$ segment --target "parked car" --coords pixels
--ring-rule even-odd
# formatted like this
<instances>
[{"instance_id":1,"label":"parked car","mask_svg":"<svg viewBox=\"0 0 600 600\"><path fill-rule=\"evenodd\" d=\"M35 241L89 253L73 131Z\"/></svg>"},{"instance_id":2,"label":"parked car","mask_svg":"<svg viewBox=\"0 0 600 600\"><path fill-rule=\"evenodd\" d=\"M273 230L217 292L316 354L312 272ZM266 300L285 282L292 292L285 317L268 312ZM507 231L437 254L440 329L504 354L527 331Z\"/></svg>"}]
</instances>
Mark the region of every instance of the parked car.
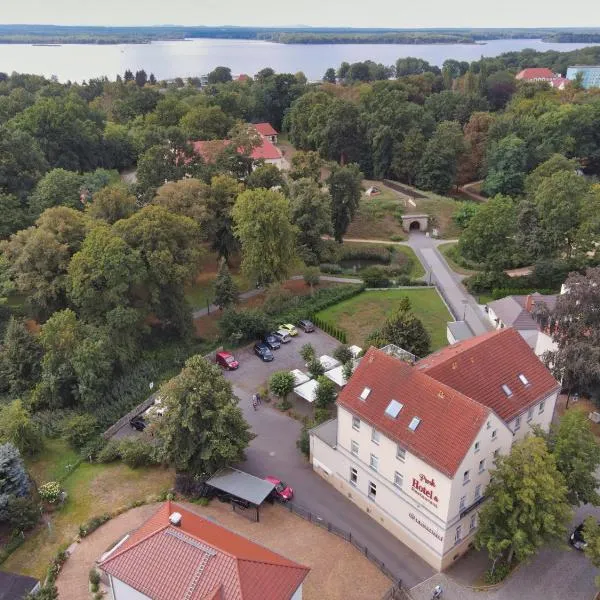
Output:
<instances>
[{"instance_id":1,"label":"parked car","mask_svg":"<svg viewBox=\"0 0 600 600\"><path fill-rule=\"evenodd\" d=\"M283 324L279 326L279 330L282 330L286 332L291 336L295 336L298 335L298 331L294 325L289 323L285 324Z\"/></svg>"},{"instance_id":2,"label":"parked car","mask_svg":"<svg viewBox=\"0 0 600 600\"><path fill-rule=\"evenodd\" d=\"M239 363L232 354L226 351L216 353L216 363L223 368L227 370L234 370L239 367Z\"/></svg>"},{"instance_id":3,"label":"parked car","mask_svg":"<svg viewBox=\"0 0 600 600\"><path fill-rule=\"evenodd\" d=\"M256 343L254 346L254 352L257 356L261 358L263 362L268 362L273 361L274 357L273 353L266 344L262 343Z\"/></svg>"},{"instance_id":4,"label":"parked car","mask_svg":"<svg viewBox=\"0 0 600 600\"><path fill-rule=\"evenodd\" d=\"M309 320L300 320L298 323L298 327L304 331L306 333L314 332L315 331L315 327L313 323Z\"/></svg>"},{"instance_id":5,"label":"parked car","mask_svg":"<svg viewBox=\"0 0 600 600\"><path fill-rule=\"evenodd\" d=\"M277 338L280 343L287 343L291 341L291 338L287 332L281 329L274 332L271 332L270 335L275 336L273 337Z\"/></svg>"},{"instance_id":6,"label":"parked car","mask_svg":"<svg viewBox=\"0 0 600 600\"><path fill-rule=\"evenodd\" d=\"M131 428L141 432L142 430L143 432L146 427L147 423L146 422L142 417L138 415L130 419L129 423L130 423Z\"/></svg>"},{"instance_id":7,"label":"parked car","mask_svg":"<svg viewBox=\"0 0 600 600\"><path fill-rule=\"evenodd\" d=\"M584 537L584 531L585 523L583 522L577 526L569 538L569 543L576 549L582 551L586 550L587 544Z\"/></svg>"},{"instance_id":8,"label":"parked car","mask_svg":"<svg viewBox=\"0 0 600 600\"><path fill-rule=\"evenodd\" d=\"M266 334L263 338L263 343L268 346L271 350L275 350L279 349L281 345L281 341L272 333L268 333L270 334Z\"/></svg>"},{"instance_id":9,"label":"parked car","mask_svg":"<svg viewBox=\"0 0 600 600\"><path fill-rule=\"evenodd\" d=\"M272 476L268 476L264 479L275 485L273 492L277 499L286 502L292 500L294 493L293 489L284 482Z\"/></svg>"}]
</instances>

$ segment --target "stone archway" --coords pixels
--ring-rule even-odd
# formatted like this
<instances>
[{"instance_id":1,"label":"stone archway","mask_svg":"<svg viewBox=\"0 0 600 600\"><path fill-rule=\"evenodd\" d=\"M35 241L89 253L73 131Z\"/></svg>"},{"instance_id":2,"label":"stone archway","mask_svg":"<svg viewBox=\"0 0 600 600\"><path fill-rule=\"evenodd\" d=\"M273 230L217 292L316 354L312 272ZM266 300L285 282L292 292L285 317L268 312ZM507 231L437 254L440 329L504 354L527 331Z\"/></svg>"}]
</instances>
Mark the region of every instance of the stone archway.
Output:
<instances>
[{"instance_id":1,"label":"stone archway","mask_svg":"<svg viewBox=\"0 0 600 600\"><path fill-rule=\"evenodd\" d=\"M420 231L421 227L420 222L417 220L413 221L412 221L409 226L409 231Z\"/></svg>"},{"instance_id":2,"label":"stone archway","mask_svg":"<svg viewBox=\"0 0 600 600\"><path fill-rule=\"evenodd\" d=\"M426 214L407 214L402 216L402 227L405 232L425 232L428 230L429 222L429 216Z\"/></svg>"}]
</instances>

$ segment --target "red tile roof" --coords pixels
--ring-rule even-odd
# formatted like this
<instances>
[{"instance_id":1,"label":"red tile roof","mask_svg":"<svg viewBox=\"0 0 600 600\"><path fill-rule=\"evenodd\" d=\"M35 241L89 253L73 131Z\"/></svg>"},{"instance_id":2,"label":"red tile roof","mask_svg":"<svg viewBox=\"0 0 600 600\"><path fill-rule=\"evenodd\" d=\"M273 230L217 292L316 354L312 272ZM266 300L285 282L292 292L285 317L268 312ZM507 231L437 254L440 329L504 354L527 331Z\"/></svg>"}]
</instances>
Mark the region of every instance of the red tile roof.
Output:
<instances>
[{"instance_id":1,"label":"red tile roof","mask_svg":"<svg viewBox=\"0 0 600 600\"><path fill-rule=\"evenodd\" d=\"M490 412L487 408L415 368L375 348L370 348L365 355L348 383L339 395L338 404L369 423L387 436L449 477L453 477ZM388 417L384 412L393 398L404 405L396 418ZM414 432L408 426L415 416L422 420ZM365 402L359 398L365 386L372 389Z\"/></svg>"},{"instance_id":2,"label":"red tile roof","mask_svg":"<svg viewBox=\"0 0 600 600\"><path fill-rule=\"evenodd\" d=\"M261 123L253 124L253 126L261 136L271 136L279 134L272 126L270 123Z\"/></svg>"},{"instance_id":3,"label":"red tile roof","mask_svg":"<svg viewBox=\"0 0 600 600\"><path fill-rule=\"evenodd\" d=\"M137 530L111 555L99 565L105 572L155 600L220 600L289 600L307 575L309 569L195 514L172 502L165 502L155 514ZM171 525L168 518L175 511L183 516L179 527Z\"/></svg>"},{"instance_id":4,"label":"red tile roof","mask_svg":"<svg viewBox=\"0 0 600 600\"><path fill-rule=\"evenodd\" d=\"M211 141L193 141L192 144L195 152L201 156L208 163L214 162L219 154L230 144L230 140L215 140ZM282 158L282 152L268 140L262 138L262 144L252 150L251 157L254 160L274 160Z\"/></svg>"},{"instance_id":5,"label":"red tile roof","mask_svg":"<svg viewBox=\"0 0 600 600\"><path fill-rule=\"evenodd\" d=\"M556 78L556 76L550 69L546 68L526 68L521 71L516 75L516 79L523 80L540 80L545 79L550 80Z\"/></svg>"},{"instance_id":6,"label":"red tile roof","mask_svg":"<svg viewBox=\"0 0 600 600\"><path fill-rule=\"evenodd\" d=\"M512 328L506 328L459 342L443 349L419 361L415 366L418 370L488 407L498 414L504 421L508 422L559 388L558 383L518 332ZM503 384L511 389L512 394L509 398L502 389ZM520 373L530 382L525 386L519 378Z\"/></svg>"}]
</instances>

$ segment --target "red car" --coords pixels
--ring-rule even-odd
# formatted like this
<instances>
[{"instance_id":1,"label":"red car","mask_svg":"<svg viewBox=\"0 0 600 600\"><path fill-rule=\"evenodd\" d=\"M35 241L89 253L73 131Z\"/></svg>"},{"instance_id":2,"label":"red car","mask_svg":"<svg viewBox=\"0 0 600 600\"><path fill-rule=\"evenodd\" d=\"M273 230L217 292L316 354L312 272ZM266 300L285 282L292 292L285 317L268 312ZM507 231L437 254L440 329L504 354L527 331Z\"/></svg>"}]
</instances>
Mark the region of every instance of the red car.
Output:
<instances>
[{"instance_id":1,"label":"red car","mask_svg":"<svg viewBox=\"0 0 600 600\"><path fill-rule=\"evenodd\" d=\"M232 354L226 351L216 353L216 363L222 367L227 370L234 370L239 367L239 363Z\"/></svg>"},{"instance_id":2,"label":"red car","mask_svg":"<svg viewBox=\"0 0 600 600\"><path fill-rule=\"evenodd\" d=\"M274 492L275 496L281 501L286 502L292 500L294 493L293 489L284 482L272 476L268 476L264 479L275 485Z\"/></svg>"}]
</instances>

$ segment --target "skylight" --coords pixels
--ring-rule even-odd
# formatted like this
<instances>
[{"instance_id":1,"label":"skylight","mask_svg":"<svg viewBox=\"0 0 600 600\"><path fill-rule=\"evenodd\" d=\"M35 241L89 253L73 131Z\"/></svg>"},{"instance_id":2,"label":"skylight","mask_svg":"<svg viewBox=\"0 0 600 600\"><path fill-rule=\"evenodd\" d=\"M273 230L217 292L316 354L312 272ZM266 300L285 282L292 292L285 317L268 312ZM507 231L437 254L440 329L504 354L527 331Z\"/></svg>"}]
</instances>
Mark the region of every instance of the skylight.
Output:
<instances>
[{"instance_id":1,"label":"skylight","mask_svg":"<svg viewBox=\"0 0 600 600\"><path fill-rule=\"evenodd\" d=\"M422 420L418 417L413 417L408 427L411 431L416 431L416 430L419 425L421 421Z\"/></svg>"},{"instance_id":2,"label":"skylight","mask_svg":"<svg viewBox=\"0 0 600 600\"><path fill-rule=\"evenodd\" d=\"M520 380L525 386L529 385L529 381L528 380L524 374L519 374L519 376L518 376Z\"/></svg>"},{"instance_id":3,"label":"skylight","mask_svg":"<svg viewBox=\"0 0 600 600\"><path fill-rule=\"evenodd\" d=\"M397 418L398 415L403 407L403 404L402 404L396 400L391 400L389 404L385 410L386 415L392 418Z\"/></svg>"},{"instance_id":4,"label":"skylight","mask_svg":"<svg viewBox=\"0 0 600 600\"><path fill-rule=\"evenodd\" d=\"M513 393L509 386L505 384L502 384L502 389L504 393L505 393L507 397L511 397L513 394Z\"/></svg>"},{"instance_id":5,"label":"skylight","mask_svg":"<svg viewBox=\"0 0 600 600\"><path fill-rule=\"evenodd\" d=\"M367 387L365 387L361 393L360 395L360 399L364 401L367 399L371 391L371 388Z\"/></svg>"}]
</instances>

